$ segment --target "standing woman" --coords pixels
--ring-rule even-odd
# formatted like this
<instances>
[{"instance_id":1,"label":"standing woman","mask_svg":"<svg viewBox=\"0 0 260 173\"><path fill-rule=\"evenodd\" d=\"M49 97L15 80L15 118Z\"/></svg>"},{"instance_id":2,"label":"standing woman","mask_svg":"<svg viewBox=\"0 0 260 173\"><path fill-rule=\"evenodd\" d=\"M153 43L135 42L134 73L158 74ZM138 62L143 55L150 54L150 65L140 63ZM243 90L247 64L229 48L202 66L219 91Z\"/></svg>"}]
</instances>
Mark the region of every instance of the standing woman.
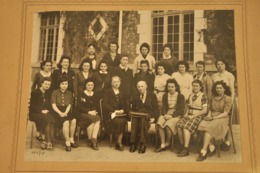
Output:
<instances>
[{"instance_id":1,"label":"standing woman","mask_svg":"<svg viewBox=\"0 0 260 173\"><path fill-rule=\"evenodd\" d=\"M218 72L212 75L212 79L214 83L218 81L219 81L223 80L227 85L230 88L232 101L234 101L235 93L234 85L235 81L234 75L226 70L228 70L228 65L226 61L222 59L220 59L216 61L215 65L218 71Z\"/></svg>"},{"instance_id":2,"label":"standing woman","mask_svg":"<svg viewBox=\"0 0 260 173\"><path fill-rule=\"evenodd\" d=\"M166 70L169 75L173 74L171 73L178 71L175 69L177 64L178 60L176 57L172 56L172 46L168 44L165 44L163 47L163 53L161 59L160 57L160 62L164 62L166 65L166 67L164 67L168 70Z\"/></svg>"},{"instance_id":3,"label":"standing woman","mask_svg":"<svg viewBox=\"0 0 260 173\"><path fill-rule=\"evenodd\" d=\"M53 114L57 124L60 129L61 127L63 135L65 139L65 146L66 144L65 150L67 151L71 151L71 147L76 148L78 147L76 143L74 141L74 136L76 125L76 119L71 110L72 109L73 99L72 93L68 89L68 80L66 77L62 76L63 77L60 77L58 82L59 86L59 89L57 89L52 92L51 101L53 110Z\"/></svg>"},{"instance_id":4,"label":"standing woman","mask_svg":"<svg viewBox=\"0 0 260 173\"><path fill-rule=\"evenodd\" d=\"M59 78L62 77L66 77L68 81L68 86L67 90L68 90L73 93L74 93L74 88L73 86L75 74L73 70L71 69L70 68L71 60L69 56L63 55L60 59L59 64L58 62L57 66L59 69L54 70L53 75L52 73L53 89L55 90L60 88Z\"/></svg>"},{"instance_id":5,"label":"standing woman","mask_svg":"<svg viewBox=\"0 0 260 173\"><path fill-rule=\"evenodd\" d=\"M51 78L49 77L43 77L41 80L41 86L35 90L34 89L31 93L30 103L29 114L30 120L31 120L35 122L37 126L37 130L44 133L47 136L41 145L41 148L44 149L52 150L53 148L51 140L51 132L53 128L55 121L53 117L50 113L51 108L51 104L50 100L51 98L51 94L49 90L51 86Z\"/></svg>"},{"instance_id":6,"label":"standing woman","mask_svg":"<svg viewBox=\"0 0 260 173\"><path fill-rule=\"evenodd\" d=\"M108 66L106 62L102 60L99 65L98 69L97 70L93 76L94 81L95 85L95 90L94 90L97 95L97 97L98 101L103 98L104 92L104 90L109 88L110 86L110 78L111 76L109 71L108 70Z\"/></svg>"},{"instance_id":7,"label":"standing woman","mask_svg":"<svg viewBox=\"0 0 260 173\"><path fill-rule=\"evenodd\" d=\"M187 111L182 119L177 123L177 127L179 139L181 145L179 149L176 151L177 157L184 157L189 155L189 146L191 135L196 132L199 124L207 112L207 100L206 96L203 92L203 85L201 81L199 80L194 80L192 83L193 90L192 88L193 93L189 96L188 101L188 107Z\"/></svg>"},{"instance_id":8,"label":"standing woman","mask_svg":"<svg viewBox=\"0 0 260 173\"><path fill-rule=\"evenodd\" d=\"M134 84L133 82L134 91L137 93L138 92L136 87L138 82L141 81L145 81L147 85L148 88L146 89L149 90L151 92L155 91L154 90L154 83L155 77L153 73L149 68L149 61L147 60L141 60L140 64L140 68L139 72L134 75Z\"/></svg>"},{"instance_id":9,"label":"standing woman","mask_svg":"<svg viewBox=\"0 0 260 173\"><path fill-rule=\"evenodd\" d=\"M222 81L218 81L214 83L212 90L212 98L209 105L209 110L208 114L200 124L198 128L198 130L203 131L204 133L203 147L197 159L197 161L202 161L206 159L207 155L212 156L215 152L215 147L211 142L212 137L216 140L224 139L228 131L228 121L229 123L228 113L230 112L232 105L232 100L230 96L231 94L230 90L226 83Z\"/></svg>"},{"instance_id":10,"label":"standing woman","mask_svg":"<svg viewBox=\"0 0 260 173\"><path fill-rule=\"evenodd\" d=\"M179 84L181 93L185 96L186 101L187 101L189 96L192 92L192 86L193 76L191 75L187 72L189 69L189 64L185 61L179 61L177 64L178 72L174 72L172 75L172 78L176 79L176 80L178 83Z\"/></svg>"},{"instance_id":11,"label":"standing woman","mask_svg":"<svg viewBox=\"0 0 260 173\"><path fill-rule=\"evenodd\" d=\"M110 42L109 45L109 51L103 58L104 61L107 62L108 66L110 71L113 72L114 69L119 66L120 62L121 56L118 52L118 49L119 47L117 42Z\"/></svg>"},{"instance_id":12,"label":"standing woman","mask_svg":"<svg viewBox=\"0 0 260 173\"><path fill-rule=\"evenodd\" d=\"M35 74L31 90L32 91L36 89L40 88L42 83L41 83L43 78L46 77L51 77L52 63L52 61L48 60L44 60L46 61L42 61L40 64L40 66L41 70Z\"/></svg>"},{"instance_id":13,"label":"standing woman","mask_svg":"<svg viewBox=\"0 0 260 173\"><path fill-rule=\"evenodd\" d=\"M88 144L95 150L99 150L97 144L97 136L99 131L100 125L100 118L97 111L97 106L98 104L95 93L93 92L94 86L94 82L92 79L88 78L85 82L85 86L84 91L81 92L78 99L77 108L78 117L77 118L78 125L83 129L86 129L88 140Z\"/></svg>"},{"instance_id":14,"label":"standing woman","mask_svg":"<svg viewBox=\"0 0 260 173\"><path fill-rule=\"evenodd\" d=\"M94 73L93 74L92 68L92 64L88 59L87 61L86 59L82 61L79 66L79 72L75 74L74 87L75 88L74 90L75 98L77 99L79 94L82 93L85 87L85 83L86 79L88 79L92 77Z\"/></svg>"},{"instance_id":15,"label":"standing woman","mask_svg":"<svg viewBox=\"0 0 260 173\"><path fill-rule=\"evenodd\" d=\"M119 88L121 83L121 79L117 76L113 76L111 80L111 82L112 88L110 88L105 91L103 103L104 113L104 120L106 125L107 123L107 129L110 133L115 134L117 134L117 142L115 146L115 150L123 151L124 149L122 142L123 135L125 131L126 123L127 123L126 116L121 116L125 114L126 114L126 106L125 101L122 97L122 94Z\"/></svg>"},{"instance_id":16,"label":"standing woman","mask_svg":"<svg viewBox=\"0 0 260 173\"><path fill-rule=\"evenodd\" d=\"M171 140L172 134L176 134L176 125L177 123L184 114L185 104L185 100L184 96L180 93L179 85L175 79L168 79L166 85L166 92L163 96L162 103L162 108L161 115L158 120L157 124L159 128L159 132L161 140L161 146L154 151L157 152L165 151L170 144Z\"/></svg>"},{"instance_id":17,"label":"standing woman","mask_svg":"<svg viewBox=\"0 0 260 173\"><path fill-rule=\"evenodd\" d=\"M165 73L166 71L165 64L160 62L155 65L155 72L156 74L154 82L154 93L156 94L158 102L159 108L161 108L162 104L162 98L165 93L166 87L165 89L166 83L166 81L172 77Z\"/></svg>"}]
</instances>

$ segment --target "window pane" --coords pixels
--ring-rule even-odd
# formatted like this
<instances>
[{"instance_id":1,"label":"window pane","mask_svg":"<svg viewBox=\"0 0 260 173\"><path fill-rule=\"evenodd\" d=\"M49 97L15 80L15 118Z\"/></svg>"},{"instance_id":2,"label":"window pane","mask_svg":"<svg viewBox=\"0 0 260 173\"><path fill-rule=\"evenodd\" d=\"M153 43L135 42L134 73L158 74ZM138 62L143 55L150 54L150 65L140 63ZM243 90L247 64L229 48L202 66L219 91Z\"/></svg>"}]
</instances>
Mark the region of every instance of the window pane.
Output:
<instances>
[{"instance_id":1,"label":"window pane","mask_svg":"<svg viewBox=\"0 0 260 173\"><path fill-rule=\"evenodd\" d=\"M179 33L179 25L174 25L174 33Z\"/></svg>"},{"instance_id":2,"label":"window pane","mask_svg":"<svg viewBox=\"0 0 260 173\"><path fill-rule=\"evenodd\" d=\"M184 23L189 23L189 16L190 15L186 14L184 16Z\"/></svg>"},{"instance_id":3,"label":"window pane","mask_svg":"<svg viewBox=\"0 0 260 173\"><path fill-rule=\"evenodd\" d=\"M158 25L158 21L157 18L154 18L153 21L154 26L157 25Z\"/></svg>"},{"instance_id":4,"label":"window pane","mask_svg":"<svg viewBox=\"0 0 260 173\"><path fill-rule=\"evenodd\" d=\"M162 43L163 41L163 35L159 35L159 43Z\"/></svg>"},{"instance_id":5,"label":"window pane","mask_svg":"<svg viewBox=\"0 0 260 173\"><path fill-rule=\"evenodd\" d=\"M172 42L172 35L168 35L168 39L167 37L168 42Z\"/></svg>"},{"instance_id":6,"label":"window pane","mask_svg":"<svg viewBox=\"0 0 260 173\"><path fill-rule=\"evenodd\" d=\"M184 53L184 58L183 56L184 60L185 61L189 61L189 53Z\"/></svg>"},{"instance_id":7,"label":"window pane","mask_svg":"<svg viewBox=\"0 0 260 173\"><path fill-rule=\"evenodd\" d=\"M169 16L168 19L168 25L174 24L173 23L173 16Z\"/></svg>"},{"instance_id":8,"label":"window pane","mask_svg":"<svg viewBox=\"0 0 260 173\"><path fill-rule=\"evenodd\" d=\"M189 32L189 24L184 24L184 32Z\"/></svg>"},{"instance_id":9,"label":"window pane","mask_svg":"<svg viewBox=\"0 0 260 173\"><path fill-rule=\"evenodd\" d=\"M172 25L168 25L168 33L173 33L173 26Z\"/></svg>"},{"instance_id":10,"label":"window pane","mask_svg":"<svg viewBox=\"0 0 260 173\"><path fill-rule=\"evenodd\" d=\"M174 51L178 51L179 49L179 44L178 43L174 43L173 49Z\"/></svg>"},{"instance_id":11,"label":"window pane","mask_svg":"<svg viewBox=\"0 0 260 173\"><path fill-rule=\"evenodd\" d=\"M184 52L189 51L189 43L184 43Z\"/></svg>"},{"instance_id":12,"label":"window pane","mask_svg":"<svg viewBox=\"0 0 260 173\"><path fill-rule=\"evenodd\" d=\"M190 33L190 41L193 42L194 40L194 33L192 33L194 32Z\"/></svg>"},{"instance_id":13,"label":"window pane","mask_svg":"<svg viewBox=\"0 0 260 173\"><path fill-rule=\"evenodd\" d=\"M194 14L193 12L190 16L190 19L191 23L194 23Z\"/></svg>"},{"instance_id":14,"label":"window pane","mask_svg":"<svg viewBox=\"0 0 260 173\"><path fill-rule=\"evenodd\" d=\"M192 43L194 42L190 43L190 51L193 52L194 50L194 43Z\"/></svg>"},{"instance_id":15,"label":"window pane","mask_svg":"<svg viewBox=\"0 0 260 173\"><path fill-rule=\"evenodd\" d=\"M189 35L190 34L186 33L184 35L184 42L189 42Z\"/></svg>"},{"instance_id":16,"label":"window pane","mask_svg":"<svg viewBox=\"0 0 260 173\"><path fill-rule=\"evenodd\" d=\"M159 20L159 25L163 25L163 17L160 17Z\"/></svg>"},{"instance_id":17,"label":"window pane","mask_svg":"<svg viewBox=\"0 0 260 173\"><path fill-rule=\"evenodd\" d=\"M159 34L163 34L163 26L159 26Z\"/></svg>"},{"instance_id":18,"label":"window pane","mask_svg":"<svg viewBox=\"0 0 260 173\"><path fill-rule=\"evenodd\" d=\"M179 34L174 34L174 42L179 42Z\"/></svg>"},{"instance_id":19,"label":"window pane","mask_svg":"<svg viewBox=\"0 0 260 173\"><path fill-rule=\"evenodd\" d=\"M174 18L174 24L179 24L179 15L175 15Z\"/></svg>"}]
</instances>

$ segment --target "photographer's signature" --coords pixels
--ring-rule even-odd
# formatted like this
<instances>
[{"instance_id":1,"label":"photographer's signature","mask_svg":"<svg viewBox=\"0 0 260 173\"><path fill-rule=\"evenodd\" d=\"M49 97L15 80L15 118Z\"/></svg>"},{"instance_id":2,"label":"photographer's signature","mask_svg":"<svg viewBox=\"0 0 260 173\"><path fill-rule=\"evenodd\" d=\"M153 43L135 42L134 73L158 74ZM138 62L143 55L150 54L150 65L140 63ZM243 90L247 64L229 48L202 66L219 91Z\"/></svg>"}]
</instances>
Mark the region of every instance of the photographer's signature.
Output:
<instances>
[{"instance_id":1,"label":"photographer's signature","mask_svg":"<svg viewBox=\"0 0 260 173\"><path fill-rule=\"evenodd\" d=\"M31 152L33 153L32 154L41 156L45 154L45 152L40 150L35 150Z\"/></svg>"}]
</instances>

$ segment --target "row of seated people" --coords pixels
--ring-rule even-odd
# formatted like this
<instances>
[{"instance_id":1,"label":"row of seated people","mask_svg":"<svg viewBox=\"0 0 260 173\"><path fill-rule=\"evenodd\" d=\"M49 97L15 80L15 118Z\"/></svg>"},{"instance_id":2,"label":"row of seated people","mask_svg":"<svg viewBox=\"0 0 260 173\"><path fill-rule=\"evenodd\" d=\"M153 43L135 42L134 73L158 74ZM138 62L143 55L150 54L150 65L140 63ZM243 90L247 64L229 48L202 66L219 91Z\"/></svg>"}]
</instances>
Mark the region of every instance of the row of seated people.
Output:
<instances>
[{"instance_id":1,"label":"row of seated people","mask_svg":"<svg viewBox=\"0 0 260 173\"><path fill-rule=\"evenodd\" d=\"M111 79L111 88L104 91L103 104L103 110L104 121L109 122L110 132L117 134L117 142L115 148L120 151L124 150L122 140L127 120L125 115L133 114L132 111L136 114L141 114L145 116L132 116L131 131L131 140L130 152L135 152L137 148L137 144L140 144L139 149L139 153L145 153L147 138L149 124L155 122L158 126L161 139L161 146L154 151L159 152L166 150L169 145L172 134L178 133L180 141L180 146L177 152L179 157L189 155L189 144L190 136L198 130L204 131L204 143L200 154L197 160L201 161L207 158L207 154L215 152L214 146L211 142L212 138L223 140L228 130L228 114L232 105L232 101L229 87L222 81L215 82L212 88L212 97L209 102L203 90L203 83L199 80L192 81L192 92L189 97L186 104L185 98L181 93L180 87L178 83L175 79L167 79L165 93L162 98L162 109L160 114L158 100L155 94L148 90L148 86L146 80L141 80L137 82L137 91L130 101L120 88L122 83L121 78L115 75ZM39 129L45 132L46 138L41 147L45 149L53 150L51 135L53 124L56 123L62 130L63 135L65 139L65 151L71 151L71 147L78 148L77 144L74 140L74 136L77 120L81 127L87 131L88 143L94 150L98 150L97 137L100 127L100 113L97 107L99 98L94 91L95 81L90 78L85 81L84 89L80 94L77 100L75 111L71 111L73 104L73 94L68 89L68 78L61 76L58 81L59 85L59 89L49 92L51 85L51 79L45 76L41 82L41 87L31 92L29 115L31 120L35 121Z\"/></svg>"}]
</instances>

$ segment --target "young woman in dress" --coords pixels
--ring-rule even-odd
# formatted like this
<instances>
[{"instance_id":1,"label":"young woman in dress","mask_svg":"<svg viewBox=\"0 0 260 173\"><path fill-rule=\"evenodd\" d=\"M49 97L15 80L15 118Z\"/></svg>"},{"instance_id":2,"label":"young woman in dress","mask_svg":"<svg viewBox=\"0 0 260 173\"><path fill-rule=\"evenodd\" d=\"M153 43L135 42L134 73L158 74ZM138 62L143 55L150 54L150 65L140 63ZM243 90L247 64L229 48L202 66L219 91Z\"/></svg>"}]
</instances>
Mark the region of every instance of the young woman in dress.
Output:
<instances>
[{"instance_id":1,"label":"young woman in dress","mask_svg":"<svg viewBox=\"0 0 260 173\"><path fill-rule=\"evenodd\" d=\"M87 78L85 82L85 86L84 91L81 92L78 99L77 108L78 117L77 118L77 122L81 129L86 129L88 140L88 144L95 150L99 150L97 143L97 136L99 131L100 125L100 118L97 111L97 106L98 104L95 93L93 92L94 86L94 82L91 78Z\"/></svg>"},{"instance_id":2,"label":"young woman in dress","mask_svg":"<svg viewBox=\"0 0 260 173\"><path fill-rule=\"evenodd\" d=\"M110 42L109 45L109 51L103 58L104 61L106 61L109 67L110 72L113 73L113 70L117 67L119 66L120 62L121 56L118 52L118 49L119 47L117 42Z\"/></svg>"},{"instance_id":3,"label":"young woman in dress","mask_svg":"<svg viewBox=\"0 0 260 173\"><path fill-rule=\"evenodd\" d=\"M161 146L154 151L157 152L165 151L169 145L170 145L171 141L172 134L176 134L176 125L177 123L184 114L185 104L185 100L184 96L180 93L179 85L175 79L168 79L166 85L166 92L163 96L162 101L162 106L161 115L158 120L157 124L159 129L160 139L161 137Z\"/></svg>"},{"instance_id":4,"label":"young woman in dress","mask_svg":"<svg viewBox=\"0 0 260 173\"><path fill-rule=\"evenodd\" d=\"M172 56L172 46L169 44L165 44L163 47L163 52L162 56L159 61L165 63L166 65L166 67L164 67L168 70L166 70L169 75L173 74L172 73L177 71L176 68L176 67L178 60L176 57Z\"/></svg>"},{"instance_id":5,"label":"young woman in dress","mask_svg":"<svg viewBox=\"0 0 260 173\"><path fill-rule=\"evenodd\" d=\"M59 89L60 87L59 78L62 76L67 78L68 82L68 86L67 90L68 90L73 93L74 93L74 80L75 74L73 70L71 69L70 68L71 61L70 57L63 55L60 59L59 63L57 65L58 69L54 70L53 74L52 75L52 79L53 89Z\"/></svg>"},{"instance_id":6,"label":"young woman in dress","mask_svg":"<svg viewBox=\"0 0 260 173\"><path fill-rule=\"evenodd\" d=\"M74 136L76 125L76 119L72 112L73 97L72 94L73 93L68 90L68 80L66 77L62 76L63 77L60 77L58 82L59 86L59 89L57 89L52 92L51 101L53 110L53 114L56 121L57 125L61 130L62 128L62 133L65 139L65 150L67 151L71 151L71 147L76 148L78 147L76 143L74 141Z\"/></svg>"},{"instance_id":7,"label":"young woman in dress","mask_svg":"<svg viewBox=\"0 0 260 173\"><path fill-rule=\"evenodd\" d=\"M230 90L226 83L222 81L218 81L214 83L212 90L212 98L209 104L209 110L208 114L199 125L198 130L204 132L204 139L203 146L201 150L200 154L197 159L197 161L202 161L206 159L207 155L210 156L214 154L216 149L215 150L215 146L211 143L211 139L214 138L215 140L224 139L228 131L228 124L229 120L228 113L230 112L232 105L232 100L230 96L231 94Z\"/></svg>"},{"instance_id":8,"label":"young woman in dress","mask_svg":"<svg viewBox=\"0 0 260 173\"><path fill-rule=\"evenodd\" d=\"M51 138L51 132L53 128L55 121L53 117L50 113L51 109L51 104L50 100L51 98L51 94L49 90L51 86L51 78L49 77L43 77L41 80L41 86L31 92L30 104L29 113L30 120L34 121L36 124L39 131L44 133L46 136L41 146L42 149L52 150L53 148Z\"/></svg>"},{"instance_id":9,"label":"young woman in dress","mask_svg":"<svg viewBox=\"0 0 260 173\"><path fill-rule=\"evenodd\" d=\"M197 130L199 124L207 112L207 100L206 96L203 92L203 85L201 81L199 80L194 80L192 83L192 94L189 96L188 101L188 107L187 111L181 120L177 123L177 127L179 139L181 145L179 149L175 151L177 155L179 157L184 157L189 155L189 146L191 135L195 133Z\"/></svg>"},{"instance_id":10,"label":"young woman in dress","mask_svg":"<svg viewBox=\"0 0 260 173\"><path fill-rule=\"evenodd\" d=\"M162 104L162 98L165 93L166 87L165 89L166 83L166 81L172 77L167 74L166 73L165 63L162 63L160 62L155 65L155 70L156 74L154 82L154 93L156 94L158 102L159 108L161 108Z\"/></svg>"},{"instance_id":11,"label":"young woman in dress","mask_svg":"<svg viewBox=\"0 0 260 173\"><path fill-rule=\"evenodd\" d=\"M40 64L40 66L41 70L35 74L31 90L32 91L36 89L40 88L42 83L41 83L43 78L46 77L51 77L52 63L52 61L48 60L44 60L46 61L42 61Z\"/></svg>"},{"instance_id":12,"label":"young woman in dress","mask_svg":"<svg viewBox=\"0 0 260 173\"><path fill-rule=\"evenodd\" d=\"M92 63L88 60L86 60L86 59L82 61L79 66L79 72L75 74L74 85L74 95L76 99L77 99L80 93L82 93L85 87L85 83L86 79L88 79L92 77L94 75L92 67Z\"/></svg>"},{"instance_id":13,"label":"young woman in dress","mask_svg":"<svg viewBox=\"0 0 260 173\"><path fill-rule=\"evenodd\" d=\"M103 98L104 94L104 90L109 88L110 86L110 80L111 76L109 70L108 71L108 66L106 62L102 60L99 65L97 70L93 76L94 81L95 85L95 89L94 90L97 95L97 99L99 100Z\"/></svg>"},{"instance_id":14,"label":"young woman in dress","mask_svg":"<svg viewBox=\"0 0 260 173\"><path fill-rule=\"evenodd\" d=\"M134 80L133 87L136 94L138 92L136 87L138 82L140 81L144 81L146 82L148 87L147 90L151 92L155 91L154 90L154 83L155 77L152 71L151 72L149 68L149 64L148 60L141 60L140 65L140 71L134 75Z\"/></svg>"},{"instance_id":15,"label":"young woman in dress","mask_svg":"<svg viewBox=\"0 0 260 173\"><path fill-rule=\"evenodd\" d=\"M188 100L189 95L192 93L192 85L193 77L192 75L188 73L189 68L189 64L185 61L179 61L177 64L178 72L174 72L172 75L172 78L176 79L176 80L178 83L179 84L181 93L184 95L186 100Z\"/></svg>"}]
</instances>

